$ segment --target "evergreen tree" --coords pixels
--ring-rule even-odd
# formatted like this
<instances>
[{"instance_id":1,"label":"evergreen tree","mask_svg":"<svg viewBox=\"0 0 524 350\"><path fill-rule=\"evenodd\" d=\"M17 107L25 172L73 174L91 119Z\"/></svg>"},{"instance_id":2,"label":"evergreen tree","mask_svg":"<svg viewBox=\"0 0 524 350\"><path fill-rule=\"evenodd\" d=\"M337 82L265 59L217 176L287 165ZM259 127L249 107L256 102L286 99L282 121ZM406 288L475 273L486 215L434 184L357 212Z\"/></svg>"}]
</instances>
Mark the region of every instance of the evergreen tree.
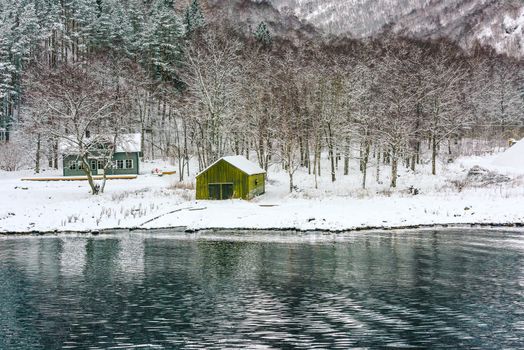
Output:
<instances>
[{"instance_id":1,"label":"evergreen tree","mask_svg":"<svg viewBox=\"0 0 524 350\"><path fill-rule=\"evenodd\" d=\"M126 55L133 55L133 47L136 36L136 32L131 21L131 15L135 13L129 10L127 12L122 5L121 1L115 1L114 5L111 8L109 16L111 31L110 35L113 49Z\"/></svg>"},{"instance_id":2,"label":"evergreen tree","mask_svg":"<svg viewBox=\"0 0 524 350\"><path fill-rule=\"evenodd\" d=\"M142 61L149 69L153 76L159 79L172 82L177 81L176 72L176 65L180 61L182 54L182 43L185 33L181 20L171 7L163 0L158 0L152 6L149 18L142 36L142 51L145 56Z\"/></svg>"},{"instance_id":3,"label":"evergreen tree","mask_svg":"<svg viewBox=\"0 0 524 350\"><path fill-rule=\"evenodd\" d=\"M16 72L15 68L11 61L11 46L10 37L12 33L10 29L10 22L3 21L0 25L0 133L0 141L2 141L6 138L8 138L8 132L10 127L12 116L12 97L14 94L13 77ZM8 19L4 17L3 20Z\"/></svg>"},{"instance_id":4,"label":"evergreen tree","mask_svg":"<svg viewBox=\"0 0 524 350\"><path fill-rule=\"evenodd\" d=\"M272 42L272 38L268 28L265 22L261 22L258 26L254 34L256 40L265 46L271 46Z\"/></svg>"},{"instance_id":5,"label":"evergreen tree","mask_svg":"<svg viewBox=\"0 0 524 350\"><path fill-rule=\"evenodd\" d=\"M191 4L187 8L185 12L185 16L184 20L186 28L186 32L189 34L197 30L205 25L205 21L202 10L197 0L193 0Z\"/></svg>"}]
</instances>

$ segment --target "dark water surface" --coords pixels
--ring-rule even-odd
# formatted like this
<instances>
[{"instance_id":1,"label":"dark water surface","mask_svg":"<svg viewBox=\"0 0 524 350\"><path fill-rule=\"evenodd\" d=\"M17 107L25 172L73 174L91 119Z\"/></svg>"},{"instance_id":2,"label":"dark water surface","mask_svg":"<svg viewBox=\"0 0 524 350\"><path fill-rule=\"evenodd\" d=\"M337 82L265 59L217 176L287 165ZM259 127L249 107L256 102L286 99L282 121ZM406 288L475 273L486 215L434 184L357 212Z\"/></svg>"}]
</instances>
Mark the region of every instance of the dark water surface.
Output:
<instances>
[{"instance_id":1,"label":"dark water surface","mask_svg":"<svg viewBox=\"0 0 524 350\"><path fill-rule=\"evenodd\" d=\"M259 236L248 234L247 241L237 234L225 239L172 237L168 234L129 234L100 237L78 236L0 238L0 349L111 348L289 348L413 347L418 348L524 348L524 232L484 231L466 231L363 233L341 236L308 236L299 240L287 235Z\"/></svg>"}]
</instances>

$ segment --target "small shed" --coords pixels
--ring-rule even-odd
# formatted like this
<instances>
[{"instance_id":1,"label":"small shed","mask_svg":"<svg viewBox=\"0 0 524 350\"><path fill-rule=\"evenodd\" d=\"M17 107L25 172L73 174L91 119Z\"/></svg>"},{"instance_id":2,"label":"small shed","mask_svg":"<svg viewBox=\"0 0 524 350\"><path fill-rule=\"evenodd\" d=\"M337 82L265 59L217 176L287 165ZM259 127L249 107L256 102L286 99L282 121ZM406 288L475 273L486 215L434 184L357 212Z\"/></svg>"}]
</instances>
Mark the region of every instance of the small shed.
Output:
<instances>
[{"instance_id":1,"label":"small shed","mask_svg":"<svg viewBox=\"0 0 524 350\"><path fill-rule=\"evenodd\" d=\"M242 199L251 199L261 194L265 193L265 184L266 172L257 165L251 162L243 156L228 156L219 159L196 176L196 199L207 199L216 200L237 198Z\"/></svg>"}]
</instances>

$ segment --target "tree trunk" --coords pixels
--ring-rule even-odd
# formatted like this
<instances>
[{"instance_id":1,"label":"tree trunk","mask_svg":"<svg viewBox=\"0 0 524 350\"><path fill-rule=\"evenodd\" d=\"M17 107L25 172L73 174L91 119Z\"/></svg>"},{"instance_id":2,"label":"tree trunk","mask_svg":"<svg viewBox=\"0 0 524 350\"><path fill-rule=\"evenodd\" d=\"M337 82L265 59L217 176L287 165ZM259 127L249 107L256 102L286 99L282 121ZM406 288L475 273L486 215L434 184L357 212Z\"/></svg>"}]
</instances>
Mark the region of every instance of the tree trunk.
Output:
<instances>
[{"instance_id":1,"label":"tree trunk","mask_svg":"<svg viewBox=\"0 0 524 350\"><path fill-rule=\"evenodd\" d=\"M331 164L331 181L334 182L336 181L335 162L334 153L332 148L330 146L329 153Z\"/></svg>"},{"instance_id":2,"label":"tree trunk","mask_svg":"<svg viewBox=\"0 0 524 350\"><path fill-rule=\"evenodd\" d=\"M53 144L53 167L54 169L58 169L58 141L55 141Z\"/></svg>"},{"instance_id":3,"label":"tree trunk","mask_svg":"<svg viewBox=\"0 0 524 350\"><path fill-rule=\"evenodd\" d=\"M104 169L103 180L102 179L102 184L100 188L100 193L104 193L107 180L107 169Z\"/></svg>"},{"instance_id":4,"label":"tree trunk","mask_svg":"<svg viewBox=\"0 0 524 350\"><path fill-rule=\"evenodd\" d=\"M432 146L432 175L436 175L436 168L437 150L437 144L436 135L434 134L433 133L431 142Z\"/></svg>"},{"instance_id":5,"label":"tree trunk","mask_svg":"<svg viewBox=\"0 0 524 350\"><path fill-rule=\"evenodd\" d=\"M367 171L369 158L370 148L370 143L368 139L366 139L364 143L363 157L362 160L362 171L363 175L362 182L362 188L365 189L366 187Z\"/></svg>"},{"instance_id":6,"label":"tree trunk","mask_svg":"<svg viewBox=\"0 0 524 350\"><path fill-rule=\"evenodd\" d=\"M397 152L396 147L392 147L391 152L391 160L390 158L391 164L391 182L390 187L395 188L396 188L397 184L398 167L398 163Z\"/></svg>"},{"instance_id":7,"label":"tree trunk","mask_svg":"<svg viewBox=\"0 0 524 350\"><path fill-rule=\"evenodd\" d=\"M331 181L334 182L336 181L336 170L334 146L333 141L333 137L330 124L327 125L328 129L327 128L328 136L328 152L330 160L331 166Z\"/></svg>"},{"instance_id":8,"label":"tree trunk","mask_svg":"<svg viewBox=\"0 0 524 350\"><path fill-rule=\"evenodd\" d=\"M89 165L87 157L83 157L82 160L82 164L83 164L82 168L84 172L86 175L89 185L90 186L92 195L98 195L99 193L98 187L94 180L92 176L90 165Z\"/></svg>"},{"instance_id":9,"label":"tree trunk","mask_svg":"<svg viewBox=\"0 0 524 350\"><path fill-rule=\"evenodd\" d=\"M35 173L40 173L40 169L41 153L41 133L37 134L37 141L35 159Z\"/></svg>"},{"instance_id":10,"label":"tree trunk","mask_svg":"<svg viewBox=\"0 0 524 350\"><path fill-rule=\"evenodd\" d=\"M380 159L381 151L379 150L377 151L376 166L376 181L378 185L380 182Z\"/></svg>"},{"instance_id":11,"label":"tree trunk","mask_svg":"<svg viewBox=\"0 0 524 350\"><path fill-rule=\"evenodd\" d=\"M350 142L349 137L346 137L345 143L344 154L344 175L348 175L349 174L349 170L350 152Z\"/></svg>"}]
</instances>

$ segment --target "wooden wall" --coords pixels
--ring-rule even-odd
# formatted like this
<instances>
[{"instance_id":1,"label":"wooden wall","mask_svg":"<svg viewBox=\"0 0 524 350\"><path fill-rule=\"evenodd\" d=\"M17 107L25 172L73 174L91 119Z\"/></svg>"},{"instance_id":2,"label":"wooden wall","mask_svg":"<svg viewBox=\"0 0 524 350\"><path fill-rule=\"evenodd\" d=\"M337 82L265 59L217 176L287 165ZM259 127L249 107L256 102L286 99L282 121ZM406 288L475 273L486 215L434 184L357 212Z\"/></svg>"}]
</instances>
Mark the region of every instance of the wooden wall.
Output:
<instances>
[{"instance_id":1,"label":"wooden wall","mask_svg":"<svg viewBox=\"0 0 524 350\"><path fill-rule=\"evenodd\" d=\"M221 160L204 172L198 175L196 179L196 199L210 199L209 194L208 185L215 183L233 183L233 198L250 199L265 192L265 174L259 174L250 176L233 166L224 160ZM258 185L254 185L256 181Z\"/></svg>"}]
</instances>

